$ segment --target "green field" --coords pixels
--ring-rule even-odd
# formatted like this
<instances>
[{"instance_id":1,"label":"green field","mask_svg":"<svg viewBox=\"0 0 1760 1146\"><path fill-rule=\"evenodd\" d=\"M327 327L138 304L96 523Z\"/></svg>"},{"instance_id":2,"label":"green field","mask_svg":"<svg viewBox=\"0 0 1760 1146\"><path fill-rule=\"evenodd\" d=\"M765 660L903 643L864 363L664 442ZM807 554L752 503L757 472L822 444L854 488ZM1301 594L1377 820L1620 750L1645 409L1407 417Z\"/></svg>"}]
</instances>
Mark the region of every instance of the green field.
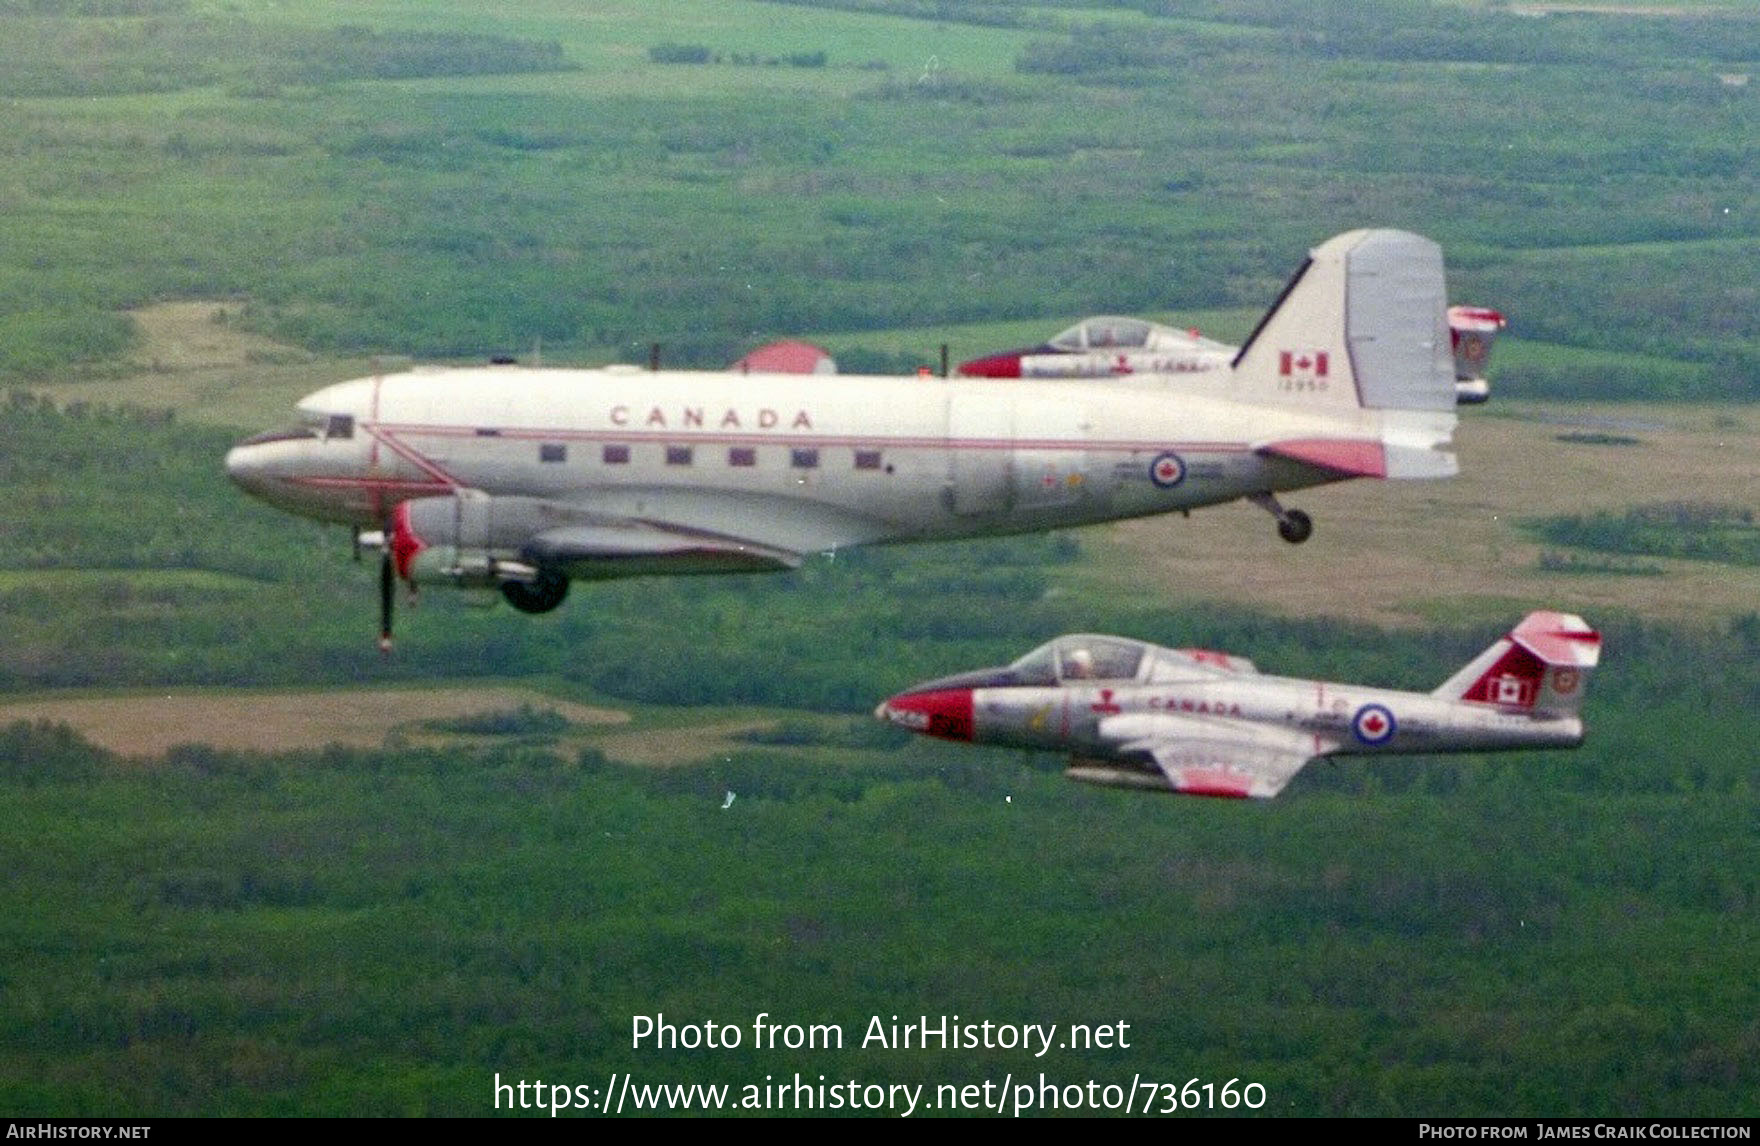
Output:
<instances>
[{"instance_id":1,"label":"green field","mask_svg":"<svg viewBox=\"0 0 1760 1146\"><path fill-rule=\"evenodd\" d=\"M1758 1115L1760 597L1753 542L1760 389L1755 19L1747 4L1108 3L896 0L472 4L0 0L0 538L0 1109L22 1116L493 1114L502 1081L754 1084L801 1075L869 1084L1256 1082L1268 1115ZM225 482L220 458L239 435L283 423L300 394L400 357L639 361L660 340L670 363L718 365L773 336L807 334L849 361L897 369L1034 341L1091 312L1144 313L1238 340L1309 245L1355 225L1409 226L1444 243L1454 296L1512 316L1492 364L1496 402L1461 419L1462 476L1444 483L1358 483L1300 494L1318 532L1297 551L1242 505L1061 535L839 553L786 575L602 582L537 619L436 591L400 614L396 656L374 651L376 567L350 561L347 534L274 514ZM1061 631L1103 631L1246 654L1269 672L1427 689L1532 607L1584 613L1607 637L1578 752L1315 765L1269 805L1149 797L1065 783L1059 759L915 741L871 721L873 704L912 681L1009 659ZM1129 1047L1052 1051L862 1049L869 1020L948 1015L979 1023L1129 1024ZM631 1048L634 1016L742 1029L730 1051ZM844 1049L758 1050L749 1031L757 1017L842 1028Z\"/></svg>"},{"instance_id":2,"label":"green field","mask_svg":"<svg viewBox=\"0 0 1760 1146\"><path fill-rule=\"evenodd\" d=\"M943 3L928 20L912 2L534 5L482 15L415 4L233 4L223 15L189 3L116 4L141 16L14 16L0 54L0 92L13 100L0 140L9 160L0 235L0 371L14 379L112 376L130 333L117 311L166 298L232 300L244 325L313 350L470 357L542 347L557 360L640 356L658 339L677 363L721 364L770 336L815 332L856 350L863 332L1014 320L1050 330L1086 312L1251 312L1264 306L1304 248L1352 225L1402 225L1436 236L1450 252L1455 294L1512 314L1515 335L1558 352L1511 360L1499 381L1531 397L1704 398L1756 394L1760 359L1751 270L1760 249L1754 161L1756 20L1743 10L1696 7L1691 19L1560 12L1541 19L1448 4L1102 5ZM703 48L707 64L657 63L666 45Z\"/></svg>"}]
</instances>

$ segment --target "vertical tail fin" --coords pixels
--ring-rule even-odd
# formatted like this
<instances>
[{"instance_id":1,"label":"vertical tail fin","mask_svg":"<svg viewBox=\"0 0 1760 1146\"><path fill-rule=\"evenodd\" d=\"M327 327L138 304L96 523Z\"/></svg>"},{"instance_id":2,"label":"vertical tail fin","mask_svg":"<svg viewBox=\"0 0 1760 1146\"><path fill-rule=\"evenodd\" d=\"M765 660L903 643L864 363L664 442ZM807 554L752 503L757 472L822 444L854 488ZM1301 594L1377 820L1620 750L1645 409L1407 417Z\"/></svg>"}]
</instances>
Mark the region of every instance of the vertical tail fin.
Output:
<instances>
[{"instance_id":1,"label":"vertical tail fin","mask_svg":"<svg viewBox=\"0 0 1760 1146\"><path fill-rule=\"evenodd\" d=\"M1579 710L1588 677L1599 660L1601 636L1577 615L1536 610L1432 693L1446 699L1470 701L1537 715L1570 716Z\"/></svg>"},{"instance_id":2,"label":"vertical tail fin","mask_svg":"<svg viewBox=\"0 0 1760 1146\"><path fill-rule=\"evenodd\" d=\"M1316 247L1233 360L1233 390L1239 398L1322 415L1369 415L1378 439L1379 466L1336 463L1321 449L1318 464L1354 475L1371 472L1386 477L1444 477L1456 472L1455 458L1446 451L1455 423L1456 390L1446 309L1446 282L1439 245L1419 235L1395 230L1360 230L1339 235ZM1268 444L1271 452L1313 461L1312 442L1299 442L1287 449Z\"/></svg>"},{"instance_id":3,"label":"vertical tail fin","mask_svg":"<svg viewBox=\"0 0 1760 1146\"><path fill-rule=\"evenodd\" d=\"M1473 306L1451 306L1446 312L1452 342L1458 403L1467 404L1481 403L1489 399L1489 385L1484 374L1490 352L1498 334L1508 325L1502 313L1493 309Z\"/></svg>"},{"instance_id":4,"label":"vertical tail fin","mask_svg":"<svg viewBox=\"0 0 1760 1146\"><path fill-rule=\"evenodd\" d=\"M1361 230L1338 235L1315 249L1237 354L1233 363L1239 392L1287 404L1409 410L1451 410L1455 404L1443 258L1438 245L1422 236L1396 230Z\"/></svg>"}]
</instances>

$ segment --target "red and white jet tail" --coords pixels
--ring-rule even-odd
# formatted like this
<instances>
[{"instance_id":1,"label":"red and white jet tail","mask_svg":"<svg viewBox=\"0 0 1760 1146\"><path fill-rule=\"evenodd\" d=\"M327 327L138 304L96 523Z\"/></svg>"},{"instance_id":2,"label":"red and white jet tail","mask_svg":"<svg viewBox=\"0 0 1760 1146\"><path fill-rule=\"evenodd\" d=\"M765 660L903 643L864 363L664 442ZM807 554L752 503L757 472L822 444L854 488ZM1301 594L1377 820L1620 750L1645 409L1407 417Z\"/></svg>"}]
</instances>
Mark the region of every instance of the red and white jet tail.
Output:
<instances>
[{"instance_id":1,"label":"red and white jet tail","mask_svg":"<svg viewBox=\"0 0 1760 1146\"><path fill-rule=\"evenodd\" d=\"M1484 375L1490 352L1498 334L1508 325L1502 313L1490 308L1457 305L1449 308L1447 314L1452 343L1456 377L1457 401L1463 404L1481 404L1489 399L1489 384Z\"/></svg>"},{"instance_id":2,"label":"red and white jet tail","mask_svg":"<svg viewBox=\"0 0 1760 1146\"><path fill-rule=\"evenodd\" d=\"M1601 635L1575 614L1536 610L1432 693L1444 699L1474 702L1538 716L1567 717L1578 713L1588 677L1600 659Z\"/></svg>"},{"instance_id":3,"label":"red and white jet tail","mask_svg":"<svg viewBox=\"0 0 1760 1146\"><path fill-rule=\"evenodd\" d=\"M1332 418L1332 425L1317 419L1315 435L1265 441L1259 451L1297 460L1344 476L1443 477L1457 473L1456 457L1448 450L1455 422L1456 393L1442 253L1436 242L1398 230L1361 230L1339 235L1315 248L1232 361L1232 388L1236 398Z\"/></svg>"}]
</instances>

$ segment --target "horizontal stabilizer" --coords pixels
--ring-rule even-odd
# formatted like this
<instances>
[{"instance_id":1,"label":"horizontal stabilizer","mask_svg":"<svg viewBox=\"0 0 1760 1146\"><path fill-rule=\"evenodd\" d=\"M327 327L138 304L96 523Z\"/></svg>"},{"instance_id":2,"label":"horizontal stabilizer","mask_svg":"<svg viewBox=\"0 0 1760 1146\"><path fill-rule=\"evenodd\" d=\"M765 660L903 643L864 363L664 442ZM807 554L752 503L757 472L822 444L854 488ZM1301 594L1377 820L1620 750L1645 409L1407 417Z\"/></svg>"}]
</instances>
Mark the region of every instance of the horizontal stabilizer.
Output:
<instances>
[{"instance_id":1,"label":"horizontal stabilizer","mask_svg":"<svg viewBox=\"0 0 1760 1146\"><path fill-rule=\"evenodd\" d=\"M1284 440L1256 446L1257 453L1298 461L1346 477L1366 477L1383 478L1388 476L1385 451L1381 441L1319 438Z\"/></svg>"},{"instance_id":2,"label":"horizontal stabilizer","mask_svg":"<svg viewBox=\"0 0 1760 1146\"><path fill-rule=\"evenodd\" d=\"M1579 616L1551 611L1537 611L1528 615L1511 633L1512 638L1549 664L1585 668L1593 667L1598 663L1601 637Z\"/></svg>"}]
</instances>

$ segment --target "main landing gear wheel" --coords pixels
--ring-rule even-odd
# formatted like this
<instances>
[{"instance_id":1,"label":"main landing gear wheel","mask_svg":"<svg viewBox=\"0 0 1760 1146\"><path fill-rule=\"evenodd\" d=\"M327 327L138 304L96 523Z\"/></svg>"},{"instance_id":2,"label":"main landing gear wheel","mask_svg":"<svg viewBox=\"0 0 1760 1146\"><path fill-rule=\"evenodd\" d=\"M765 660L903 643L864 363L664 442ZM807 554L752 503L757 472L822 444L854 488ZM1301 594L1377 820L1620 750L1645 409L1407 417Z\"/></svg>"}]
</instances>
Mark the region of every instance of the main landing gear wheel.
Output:
<instances>
[{"instance_id":1,"label":"main landing gear wheel","mask_svg":"<svg viewBox=\"0 0 1760 1146\"><path fill-rule=\"evenodd\" d=\"M1277 530L1280 537L1289 544L1299 544L1305 541L1313 534L1313 520L1303 511L1283 508L1273 493L1263 492L1247 496L1247 500L1271 513L1277 520Z\"/></svg>"},{"instance_id":2,"label":"main landing gear wheel","mask_svg":"<svg viewBox=\"0 0 1760 1146\"><path fill-rule=\"evenodd\" d=\"M508 602L519 611L530 614L548 613L558 607L566 597L569 585L568 578L552 572L542 571L531 582L507 581L501 587L501 591Z\"/></svg>"}]
</instances>

